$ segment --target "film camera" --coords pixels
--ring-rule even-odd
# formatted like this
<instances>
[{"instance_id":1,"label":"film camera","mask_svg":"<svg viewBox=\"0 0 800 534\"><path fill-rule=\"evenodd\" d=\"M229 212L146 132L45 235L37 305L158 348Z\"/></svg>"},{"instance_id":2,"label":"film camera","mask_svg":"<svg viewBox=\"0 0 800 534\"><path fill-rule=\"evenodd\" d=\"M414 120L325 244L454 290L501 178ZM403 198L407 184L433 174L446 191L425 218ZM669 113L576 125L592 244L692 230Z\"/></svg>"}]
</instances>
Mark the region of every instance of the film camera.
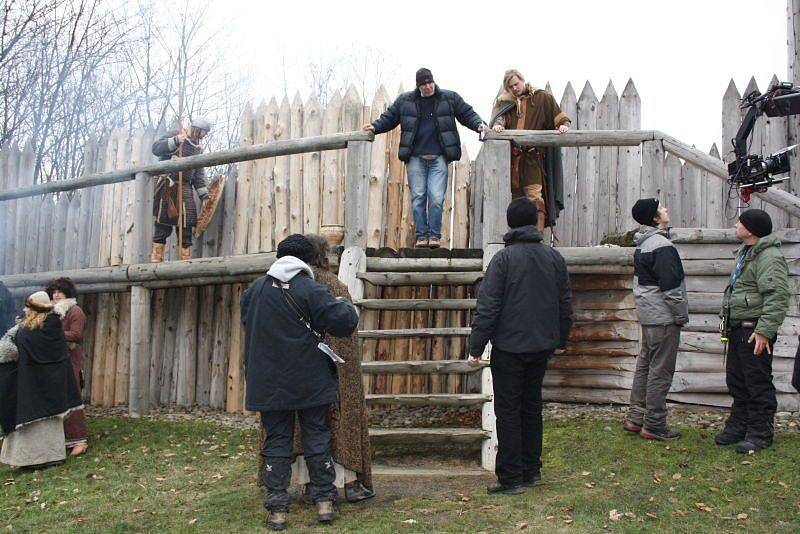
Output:
<instances>
[{"instance_id":1,"label":"film camera","mask_svg":"<svg viewBox=\"0 0 800 534\"><path fill-rule=\"evenodd\" d=\"M739 193L743 200L748 201L751 193L764 191L772 185L785 181L785 177L775 178L790 171L790 155L797 145L786 148L774 154L766 156L748 154L748 141L756 121L762 113L769 117L781 117L800 114L800 89L787 82L781 82L770 87L768 91L762 94L756 90L742 98L741 109L748 109L732 143L736 159L728 165L729 183L739 189Z\"/></svg>"}]
</instances>

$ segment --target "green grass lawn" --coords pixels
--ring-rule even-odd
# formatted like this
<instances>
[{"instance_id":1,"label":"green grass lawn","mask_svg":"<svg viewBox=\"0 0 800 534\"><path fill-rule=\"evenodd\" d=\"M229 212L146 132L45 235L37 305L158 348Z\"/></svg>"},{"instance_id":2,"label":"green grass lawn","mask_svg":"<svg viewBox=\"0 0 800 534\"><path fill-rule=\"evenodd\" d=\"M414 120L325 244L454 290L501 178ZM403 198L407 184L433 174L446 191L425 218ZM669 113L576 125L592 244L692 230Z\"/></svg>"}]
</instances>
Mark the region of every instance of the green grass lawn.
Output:
<instances>
[{"instance_id":1,"label":"green grass lawn","mask_svg":"<svg viewBox=\"0 0 800 534\"><path fill-rule=\"evenodd\" d=\"M483 489L492 476L455 478L377 477L378 498L358 505L341 504L335 525L319 530L374 532L496 532L500 531L593 532L633 532L649 527L672 532L748 531L778 533L800 531L800 433L779 434L772 449L747 457L713 444L711 431L683 428L684 439L668 444L648 442L624 433L610 421L546 421L544 484L519 496L488 496ZM265 514L261 505L261 490L255 484L256 430L233 430L202 422L170 422L111 417L90 419L91 448L88 455L42 471L17 471L0 466L0 531L115 532L260 532ZM317 528L313 508L297 503L292 509L289 522L292 529ZM612 509L621 516L615 521L608 517Z\"/></svg>"}]
</instances>

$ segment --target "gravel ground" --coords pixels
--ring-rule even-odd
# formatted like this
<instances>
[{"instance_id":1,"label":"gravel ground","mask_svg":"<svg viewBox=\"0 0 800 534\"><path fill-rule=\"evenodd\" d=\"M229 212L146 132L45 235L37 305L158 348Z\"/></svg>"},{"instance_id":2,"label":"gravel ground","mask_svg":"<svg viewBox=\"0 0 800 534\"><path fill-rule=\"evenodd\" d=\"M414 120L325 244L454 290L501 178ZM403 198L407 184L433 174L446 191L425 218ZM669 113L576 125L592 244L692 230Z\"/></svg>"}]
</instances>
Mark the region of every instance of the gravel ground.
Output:
<instances>
[{"instance_id":1,"label":"gravel ground","mask_svg":"<svg viewBox=\"0 0 800 534\"><path fill-rule=\"evenodd\" d=\"M480 407L403 407L389 408L382 406L370 409L370 426L384 428L413 427L473 427L480 425ZM258 417L254 415L233 414L197 407L191 409L173 406L154 410L147 418L176 421L185 420L201 420L231 428L255 428L258 424ZM544 420L606 420L619 423L623 420L627 406L554 403L545 403ZM724 409L683 405L672 405L670 409L670 420L673 425L700 428L720 428L728 412ZM800 412L779 412L776 416L776 431L800 432ZM90 406L86 409L88 417L123 416L127 414L127 407L104 408Z\"/></svg>"}]
</instances>

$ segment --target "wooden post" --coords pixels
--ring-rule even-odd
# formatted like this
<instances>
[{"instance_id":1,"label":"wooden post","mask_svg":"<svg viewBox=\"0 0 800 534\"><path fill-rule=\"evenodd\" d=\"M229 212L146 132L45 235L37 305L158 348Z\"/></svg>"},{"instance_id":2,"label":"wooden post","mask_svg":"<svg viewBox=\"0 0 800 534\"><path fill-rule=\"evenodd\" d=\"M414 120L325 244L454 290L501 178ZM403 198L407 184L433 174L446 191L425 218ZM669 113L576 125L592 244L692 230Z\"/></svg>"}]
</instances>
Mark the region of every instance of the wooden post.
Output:
<instances>
[{"instance_id":1,"label":"wooden post","mask_svg":"<svg viewBox=\"0 0 800 534\"><path fill-rule=\"evenodd\" d=\"M620 231L632 228L637 225L630 217L631 210L634 204L639 197L641 190L641 176L640 161L641 149L639 145L619 148L618 165L618 194L620 209ZM619 128L625 130L633 130L640 129L641 121L641 100L633 81L629 79L621 95L619 109Z\"/></svg>"},{"instance_id":2,"label":"wooden post","mask_svg":"<svg viewBox=\"0 0 800 534\"><path fill-rule=\"evenodd\" d=\"M597 189L596 228L593 244L599 244L603 237L609 230L616 231L618 218L617 173L618 147L603 147L599 149L598 165L599 169ZM619 98L611 80L608 85L599 105L597 117L597 129L614 130L618 129L619 109Z\"/></svg>"},{"instance_id":3,"label":"wooden post","mask_svg":"<svg viewBox=\"0 0 800 534\"><path fill-rule=\"evenodd\" d=\"M302 155L303 209L303 232L310 233L319 233L321 213L321 152L307 152ZM316 96L312 93L305 105L303 111L303 134L307 136L320 135L322 128L322 114Z\"/></svg>"},{"instance_id":4,"label":"wooden post","mask_svg":"<svg viewBox=\"0 0 800 534\"><path fill-rule=\"evenodd\" d=\"M481 167L483 171L483 237L482 241L484 250L489 243L503 243L502 238L507 229L505 211L511 199L510 182L510 141L494 141L485 141L482 149L483 155L483 163Z\"/></svg>"},{"instance_id":5,"label":"wooden post","mask_svg":"<svg viewBox=\"0 0 800 534\"><path fill-rule=\"evenodd\" d=\"M371 156L371 142L356 141L348 144L347 153L347 167L346 184L344 195L346 205L345 214L345 228L344 247L358 246L365 249L367 245L367 227L369 191L369 176Z\"/></svg>"},{"instance_id":6,"label":"wooden post","mask_svg":"<svg viewBox=\"0 0 800 534\"><path fill-rule=\"evenodd\" d=\"M577 214L575 240L574 244L578 246L590 246L598 243L593 242L596 230L596 221L598 166L599 147L580 147L578 154L577 173L578 174L576 213ZM587 81L578 100L578 125L581 130L593 130L597 128L597 115L598 101L589 82Z\"/></svg>"},{"instance_id":7,"label":"wooden post","mask_svg":"<svg viewBox=\"0 0 800 534\"><path fill-rule=\"evenodd\" d=\"M577 173L578 147L564 147L562 151L562 156L564 183L564 210L558 221L556 233L558 234L560 246L571 246L574 242L574 238L576 231L576 213ZM572 86L569 81L565 88L560 104L562 111L573 121L571 127L574 131L579 128L577 113L577 98Z\"/></svg>"},{"instance_id":8,"label":"wooden post","mask_svg":"<svg viewBox=\"0 0 800 534\"><path fill-rule=\"evenodd\" d=\"M481 464L483 468L489 471L494 471L495 467L495 461L497 450L497 435L495 431L496 421L493 399L493 386L491 371L489 367L484 367L481 371L481 394L490 396L492 399L482 405L482 429L490 433L489 438L484 440L482 446ZM484 247L483 264L483 271L485 272L493 256L504 247L500 244L489 244ZM481 357L482 360L487 361L490 359L491 349L491 343L488 343Z\"/></svg>"},{"instance_id":9,"label":"wooden post","mask_svg":"<svg viewBox=\"0 0 800 534\"><path fill-rule=\"evenodd\" d=\"M800 0L787 0L787 20L788 70L789 80L796 86L800 85ZM788 187L788 191L795 195L800 195L800 160L793 150L790 154L790 175ZM800 138L800 115L787 117L788 129L788 138L785 146L790 146L797 143ZM798 217L791 217L790 222L791 226L797 227L800 222ZM723 158L727 147L723 146Z\"/></svg>"},{"instance_id":10,"label":"wooden post","mask_svg":"<svg viewBox=\"0 0 800 534\"><path fill-rule=\"evenodd\" d=\"M128 402L130 417L140 417L149 413L149 397L151 342L151 290L141 286L132 286L131 291L131 320L129 387ZM147 173L138 173L135 180L133 246L132 262L139 263L146 263L150 244L145 228L150 222L149 204L146 199L151 196L150 177Z\"/></svg>"}]
</instances>

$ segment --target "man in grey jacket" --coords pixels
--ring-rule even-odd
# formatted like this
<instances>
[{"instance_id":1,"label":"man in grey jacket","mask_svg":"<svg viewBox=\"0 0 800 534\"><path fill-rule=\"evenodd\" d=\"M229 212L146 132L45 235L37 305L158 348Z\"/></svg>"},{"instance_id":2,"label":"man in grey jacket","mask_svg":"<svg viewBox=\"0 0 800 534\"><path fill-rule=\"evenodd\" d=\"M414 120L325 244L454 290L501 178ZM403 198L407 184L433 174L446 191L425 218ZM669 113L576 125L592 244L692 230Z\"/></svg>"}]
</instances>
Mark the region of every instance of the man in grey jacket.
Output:
<instances>
[{"instance_id":1,"label":"man in grey jacket","mask_svg":"<svg viewBox=\"0 0 800 534\"><path fill-rule=\"evenodd\" d=\"M636 367L630 400L630 407L624 427L627 432L638 433L643 439L658 440L672 440L680 438L680 434L669 429L666 423L666 397L671 385L676 363L681 327L688 322L688 304L682 263L677 251L669 238L669 214L666 206L660 205L657 198L639 199L632 208L632 216L642 227L635 237L636 249L634 259L634 292L639 320L642 327L642 344Z\"/></svg>"}]
</instances>

